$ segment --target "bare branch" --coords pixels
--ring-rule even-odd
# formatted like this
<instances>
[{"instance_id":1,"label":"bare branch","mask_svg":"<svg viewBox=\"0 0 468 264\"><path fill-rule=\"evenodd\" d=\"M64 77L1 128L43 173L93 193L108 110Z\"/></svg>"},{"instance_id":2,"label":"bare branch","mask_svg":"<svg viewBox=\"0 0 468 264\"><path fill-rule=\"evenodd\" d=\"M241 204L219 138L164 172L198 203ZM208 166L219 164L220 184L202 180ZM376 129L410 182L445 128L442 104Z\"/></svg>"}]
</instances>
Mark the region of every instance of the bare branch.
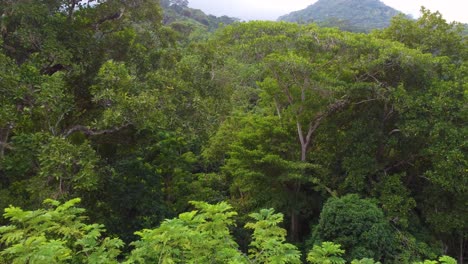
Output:
<instances>
[{"instance_id":1,"label":"bare branch","mask_svg":"<svg viewBox=\"0 0 468 264\"><path fill-rule=\"evenodd\" d=\"M126 8L122 8L119 10L120 11L113 14L107 16L97 21L94 25L95 30L98 30L100 25L106 22L107 21L116 20L120 19L124 15L125 9Z\"/></svg>"},{"instance_id":2,"label":"bare branch","mask_svg":"<svg viewBox=\"0 0 468 264\"><path fill-rule=\"evenodd\" d=\"M298 120L297 122L297 126L298 134L301 145L301 146L305 146L306 144L306 139L305 141L302 129L302 126L300 122Z\"/></svg>"},{"instance_id":3,"label":"bare branch","mask_svg":"<svg viewBox=\"0 0 468 264\"><path fill-rule=\"evenodd\" d=\"M373 98L371 99L364 100L354 103L353 104L353 105L357 105L373 101L377 101L382 99L377 98Z\"/></svg>"},{"instance_id":4,"label":"bare branch","mask_svg":"<svg viewBox=\"0 0 468 264\"><path fill-rule=\"evenodd\" d=\"M395 133L401 132L401 130L399 129L394 129L388 133L389 136Z\"/></svg>"},{"instance_id":5,"label":"bare branch","mask_svg":"<svg viewBox=\"0 0 468 264\"><path fill-rule=\"evenodd\" d=\"M321 124L323 119L332 114L342 109L348 104L348 100L339 100L328 106L326 111L318 114L309 124L309 128L305 143L308 148L309 143L310 144L312 136Z\"/></svg>"},{"instance_id":6,"label":"bare branch","mask_svg":"<svg viewBox=\"0 0 468 264\"><path fill-rule=\"evenodd\" d=\"M274 100L277 113L279 118L281 119L282 115L281 117L281 113L280 108L281 108L278 102L276 97L275 96Z\"/></svg>"},{"instance_id":7,"label":"bare branch","mask_svg":"<svg viewBox=\"0 0 468 264\"><path fill-rule=\"evenodd\" d=\"M129 123L122 126L108 129L99 130L95 130L85 126L79 125L77 125L69 129L64 135L65 138L78 131L84 133L85 135L92 136L96 136L101 135L114 133L119 131L130 126L131 124Z\"/></svg>"},{"instance_id":8,"label":"bare branch","mask_svg":"<svg viewBox=\"0 0 468 264\"><path fill-rule=\"evenodd\" d=\"M13 148L14 147L10 144L6 142L1 142L0 140L0 147L4 149L7 149L12 150Z\"/></svg>"}]
</instances>

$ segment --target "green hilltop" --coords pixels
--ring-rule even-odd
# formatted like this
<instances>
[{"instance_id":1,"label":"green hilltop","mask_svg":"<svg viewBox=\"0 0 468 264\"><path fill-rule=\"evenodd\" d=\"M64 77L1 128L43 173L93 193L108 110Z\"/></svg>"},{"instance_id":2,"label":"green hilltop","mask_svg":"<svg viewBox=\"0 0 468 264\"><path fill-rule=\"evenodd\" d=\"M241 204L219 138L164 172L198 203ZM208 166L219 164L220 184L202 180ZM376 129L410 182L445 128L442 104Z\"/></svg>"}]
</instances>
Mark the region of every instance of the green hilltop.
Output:
<instances>
[{"instance_id":1,"label":"green hilltop","mask_svg":"<svg viewBox=\"0 0 468 264\"><path fill-rule=\"evenodd\" d=\"M390 7L378 0L320 0L315 3L302 10L296 11L278 18L279 21L283 21L305 23L315 22L324 26L338 27L343 30L358 32L368 32L373 29L381 29L390 25L391 18L401 13L401 12Z\"/></svg>"}]
</instances>

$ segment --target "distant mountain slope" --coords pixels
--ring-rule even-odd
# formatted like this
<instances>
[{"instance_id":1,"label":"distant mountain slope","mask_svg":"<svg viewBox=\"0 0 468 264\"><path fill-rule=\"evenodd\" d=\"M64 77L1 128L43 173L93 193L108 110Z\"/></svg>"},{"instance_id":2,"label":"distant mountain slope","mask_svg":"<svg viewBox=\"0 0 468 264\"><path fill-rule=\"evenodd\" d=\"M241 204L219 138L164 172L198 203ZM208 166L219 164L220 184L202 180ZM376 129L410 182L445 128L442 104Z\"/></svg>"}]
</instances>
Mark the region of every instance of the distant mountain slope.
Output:
<instances>
[{"instance_id":1,"label":"distant mountain slope","mask_svg":"<svg viewBox=\"0 0 468 264\"><path fill-rule=\"evenodd\" d=\"M211 31L215 30L221 24L228 25L240 20L239 19L226 16L217 17L212 15L208 15L198 9L194 9L187 6L189 1L185 0L159 0L164 13L163 23L172 27L178 31L183 31L185 34L197 27L203 27L208 30Z\"/></svg>"},{"instance_id":2,"label":"distant mountain slope","mask_svg":"<svg viewBox=\"0 0 468 264\"><path fill-rule=\"evenodd\" d=\"M377 0L319 0L319 1L302 10L293 12L289 14L280 17L278 20L291 22L306 23L314 22L326 26L338 27L344 30L363 32L367 32L373 29L378 29L387 27L390 23L391 18L396 15L402 13Z\"/></svg>"}]
</instances>

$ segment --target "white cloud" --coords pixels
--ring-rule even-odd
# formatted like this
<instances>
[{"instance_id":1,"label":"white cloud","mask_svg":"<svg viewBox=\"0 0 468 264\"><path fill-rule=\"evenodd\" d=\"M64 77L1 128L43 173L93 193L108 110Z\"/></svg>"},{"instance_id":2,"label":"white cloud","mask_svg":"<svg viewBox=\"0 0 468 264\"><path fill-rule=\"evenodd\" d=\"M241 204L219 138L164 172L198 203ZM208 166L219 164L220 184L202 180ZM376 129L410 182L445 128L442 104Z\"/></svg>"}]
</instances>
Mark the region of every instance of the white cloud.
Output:
<instances>
[{"instance_id":1,"label":"white cloud","mask_svg":"<svg viewBox=\"0 0 468 264\"><path fill-rule=\"evenodd\" d=\"M276 20L279 16L287 14L293 11L300 10L317 1L318 0L227 0L189 0L189 6L195 8L201 9L207 13L219 16L226 15L240 18L244 20ZM450 21L456 20L461 22L468 23L468 0L381 0L386 4L405 13L418 17L419 11L422 5L433 11L440 11L446 20Z\"/></svg>"},{"instance_id":2,"label":"white cloud","mask_svg":"<svg viewBox=\"0 0 468 264\"><path fill-rule=\"evenodd\" d=\"M240 18L244 20L276 20L279 16L287 14L294 11L303 9L317 0L291 0L287 1L281 0L216 0L218 1L210 0L189 0L189 6L191 7L200 9L207 13L219 16L222 15L226 15Z\"/></svg>"},{"instance_id":3,"label":"white cloud","mask_svg":"<svg viewBox=\"0 0 468 264\"><path fill-rule=\"evenodd\" d=\"M438 11L442 14L445 19L449 21L457 21L465 23L468 23L468 1L464 0L403 0L383 0L384 3L397 9L405 13L411 14L415 17L419 17L419 11L421 6L425 7L433 12Z\"/></svg>"}]
</instances>

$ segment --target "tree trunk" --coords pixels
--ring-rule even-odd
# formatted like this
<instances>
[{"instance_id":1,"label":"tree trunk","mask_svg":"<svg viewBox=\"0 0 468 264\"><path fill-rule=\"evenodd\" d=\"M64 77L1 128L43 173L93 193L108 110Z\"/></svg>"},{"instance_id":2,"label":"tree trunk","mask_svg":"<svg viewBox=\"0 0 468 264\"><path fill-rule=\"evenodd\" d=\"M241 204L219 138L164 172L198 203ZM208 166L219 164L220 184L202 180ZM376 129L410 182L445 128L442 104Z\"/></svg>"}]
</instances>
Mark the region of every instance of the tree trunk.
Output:
<instances>
[{"instance_id":1,"label":"tree trunk","mask_svg":"<svg viewBox=\"0 0 468 264\"><path fill-rule=\"evenodd\" d=\"M301 160L302 162L306 162L307 147L308 147L307 145L301 144Z\"/></svg>"},{"instance_id":2,"label":"tree trunk","mask_svg":"<svg viewBox=\"0 0 468 264\"><path fill-rule=\"evenodd\" d=\"M12 127L10 124L9 127L2 129L0 129L0 160L4 158L5 149L9 148L8 141L9 135L12 128Z\"/></svg>"},{"instance_id":3,"label":"tree trunk","mask_svg":"<svg viewBox=\"0 0 468 264\"><path fill-rule=\"evenodd\" d=\"M295 242L299 240L299 220L297 212L293 212L295 211L291 212L290 227L291 233L290 231L291 237L291 241Z\"/></svg>"},{"instance_id":4,"label":"tree trunk","mask_svg":"<svg viewBox=\"0 0 468 264\"><path fill-rule=\"evenodd\" d=\"M459 264L463 264L464 262L464 237L462 233L460 236L460 243L459 254L459 258L458 262Z\"/></svg>"},{"instance_id":5,"label":"tree trunk","mask_svg":"<svg viewBox=\"0 0 468 264\"><path fill-rule=\"evenodd\" d=\"M301 162L306 162L307 160L307 152L310 141L310 137L304 137L301 124L297 122L298 137L299 137L301 148ZM296 210L292 210L291 214L290 225L291 240L294 241L298 241L299 239L299 214ZM298 198L297 198L301 188L301 184L300 182L296 180L294 184L293 189L294 200L296 203Z\"/></svg>"},{"instance_id":6,"label":"tree trunk","mask_svg":"<svg viewBox=\"0 0 468 264\"><path fill-rule=\"evenodd\" d=\"M315 117L308 125L307 134L304 133L302 125L299 119L296 120L297 132L301 147L301 162L307 162L307 152L310 145L313 140L313 137L315 132L321 124L324 118L325 118L331 114L338 111L348 104L346 100L340 100L328 106L326 111L318 113ZM298 241L299 237L299 214L294 211L291 214L291 239L294 241ZM301 187L300 182L296 181L294 185L294 191L295 199L296 201ZM326 188L329 193L333 196L333 192L330 189ZM292 104L292 100L289 94L287 94L290 99L290 103ZM302 97L306 96L303 92ZM306 99L302 98L303 102Z\"/></svg>"}]
</instances>

